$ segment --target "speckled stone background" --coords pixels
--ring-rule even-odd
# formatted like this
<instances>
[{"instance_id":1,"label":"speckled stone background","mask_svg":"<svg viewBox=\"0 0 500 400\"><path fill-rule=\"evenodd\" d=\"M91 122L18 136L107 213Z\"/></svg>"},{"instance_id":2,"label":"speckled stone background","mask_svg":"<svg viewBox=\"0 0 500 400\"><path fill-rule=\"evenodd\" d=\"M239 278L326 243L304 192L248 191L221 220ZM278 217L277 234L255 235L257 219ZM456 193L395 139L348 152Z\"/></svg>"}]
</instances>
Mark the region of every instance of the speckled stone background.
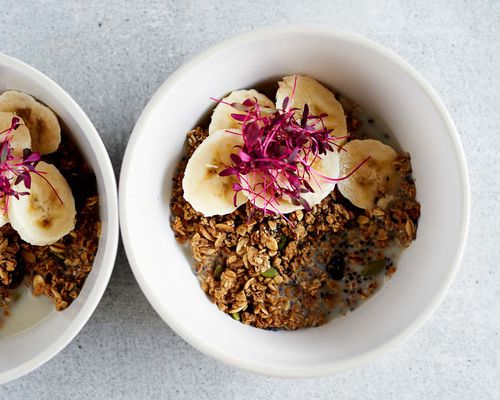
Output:
<instances>
[{"instance_id":1,"label":"speckled stone background","mask_svg":"<svg viewBox=\"0 0 500 400\"><path fill-rule=\"evenodd\" d=\"M325 24L353 31L378 41L397 52L417 68L440 93L459 129L468 159L473 197L472 221L468 244L460 272L444 302L426 325L404 344L370 365L333 377L302 380L281 380L252 375L221 364L194 350L166 326L149 305L134 280L121 247L111 282L95 314L74 341L50 362L29 375L0 388L0 400L59 399L238 399L249 398L298 399L500 399L500 217L498 213L500 194L500 1L453 1L437 0L424 2L379 0L311 1L168 1L148 0L118 1L0 0L0 51L16 57L43 71L69 92L88 114L103 138L118 175L129 134L144 105L169 74L194 55L225 38L263 26L291 23Z\"/></svg>"}]
</instances>

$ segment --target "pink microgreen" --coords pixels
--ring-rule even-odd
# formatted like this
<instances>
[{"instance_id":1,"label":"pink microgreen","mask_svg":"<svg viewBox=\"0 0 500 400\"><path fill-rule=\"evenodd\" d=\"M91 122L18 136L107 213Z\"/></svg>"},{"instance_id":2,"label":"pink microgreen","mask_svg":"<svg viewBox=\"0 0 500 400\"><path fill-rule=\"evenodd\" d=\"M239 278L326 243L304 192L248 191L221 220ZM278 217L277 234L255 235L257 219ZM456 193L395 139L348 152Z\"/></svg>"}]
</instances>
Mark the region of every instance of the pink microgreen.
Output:
<instances>
[{"instance_id":1,"label":"pink microgreen","mask_svg":"<svg viewBox=\"0 0 500 400\"><path fill-rule=\"evenodd\" d=\"M309 181L316 181L317 177L332 181L338 181L346 179L356 172L369 158L358 165L346 177L332 178L321 174L313 168L314 162L337 148L345 151L336 141L348 138L332 136L333 129L325 128L324 119L328 115L324 113L317 116L311 114L309 106L305 104L303 110L289 107L290 98L284 98L282 109L271 109L261 106L255 98L246 100L242 103L229 103L212 99L232 107L237 111L230 116L241 125L241 133L234 133L242 136L243 142L236 153L230 156L231 164L220 172L220 176L236 176L237 182L232 185L235 192L234 201L235 206L238 192L246 192L252 204L267 214L280 213L276 206L281 199L303 207L310 211L310 206L303 197L304 193L315 192ZM252 176L258 177L254 183L248 178ZM256 205L258 199L263 201L263 205ZM296 87L295 81L291 97L293 97ZM301 113L301 119L296 118L297 111Z\"/></svg>"}]
</instances>

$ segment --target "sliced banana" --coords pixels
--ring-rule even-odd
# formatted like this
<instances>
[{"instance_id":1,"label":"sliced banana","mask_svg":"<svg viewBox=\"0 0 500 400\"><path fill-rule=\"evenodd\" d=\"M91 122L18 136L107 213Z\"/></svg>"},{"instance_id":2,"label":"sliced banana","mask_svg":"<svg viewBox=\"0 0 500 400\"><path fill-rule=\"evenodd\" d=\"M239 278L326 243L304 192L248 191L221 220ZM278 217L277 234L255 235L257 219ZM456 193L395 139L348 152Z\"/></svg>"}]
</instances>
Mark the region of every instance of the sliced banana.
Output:
<instances>
[{"instance_id":1,"label":"sliced banana","mask_svg":"<svg viewBox=\"0 0 500 400\"><path fill-rule=\"evenodd\" d=\"M256 173L251 173L244 176L244 181L242 182L242 186L245 190L242 191L246 197L250 200L252 204L258 208L263 209L280 214L287 214L300 209L304 207L300 205L291 204L291 199L282 198L276 199L272 191L268 189L270 182L265 181Z\"/></svg>"},{"instance_id":2,"label":"sliced banana","mask_svg":"<svg viewBox=\"0 0 500 400\"><path fill-rule=\"evenodd\" d=\"M234 194L233 183L238 182L235 176L220 177L219 173L231 164L230 154L239 152L234 146L243 145L242 136L221 130L212 133L200 144L191 157L186 167L182 184L185 198L195 210L206 216L223 215L231 213L239 206L248 200L240 191L237 196L236 207L234 203Z\"/></svg>"},{"instance_id":3,"label":"sliced banana","mask_svg":"<svg viewBox=\"0 0 500 400\"><path fill-rule=\"evenodd\" d=\"M28 195L9 199L8 216L11 225L19 234L22 239L30 244L39 246L53 244L74 229L76 215L74 198L70 186L56 167L45 162L39 162L36 169L43 173L43 177L31 173L32 180ZM18 183L17 187L17 191L27 191L23 183Z\"/></svg>"},{"instance_id":4,"label":"sliced banana","mask_svg":"<svg viewBox=\"0 0 500 400\"><path fill-rule=\"evenodd\" d=\"M20 118L20 124L16 129L12 131L12 137L11 144L14 156L21 157L25 148L31 149L31 139L30 134L28 129L25 125L23 120ZM10 112L0 112L0 132L7 130L12 126L12 120L15 116L15 114ZM0 142L2 140L5 134L0 135Z\"/></svg>"},{"instance_id":5,"label":"sliced banana","mask_svg":"<svg viewBox=\"0 0 500 400\"><path fill-rule=\"evenodd\" d=\"M9 222L7 213L5 211L5 197L0 197L0 228Z\"/></svg>"},{"instance_id":6,"label":"sliced banana","mask_svg":"<svg viewBox=\"0 0 500 400\"><path fill-rule=\"evenodd\" d=\"M246 114L242 111L238 110L231 106L223 103L242 103L247 99L255 99L259 105L269 110L275 110L275 105L269 98L253 89L248 90L237 90L232 92L226 97L221 100L224 102L219 102L215 108L212 115L209 127L209 135L211 135L215 132L222 129L237 129L241 127L241 123L232 118L231 114Z\"/></svg>"},{"instance_id":7,"label":"sliced banana","mask_svg":"<svg viewBox=\"0 0 500 400\"><path fill-rule=\"evenodd\" d=\"M335 179L339 178L340 170L339 153L336 151L331 151L314 162L312 166L314 171L308 181L314 192L308 192L303 194L302 196L308 203L311 207L319 203L332 192L335 187L336 183Z\"/></svg>"},{"instance_id":8,"label":"sliced banana","mask_svg":"<svg viewBox=\"0 0 500 400\"><path fill-rule=\"evenodd\" d=\"M395 169L394 162L397 156L396 151L391 147L373 139L368 139L364 140L353 140L344 145L342 150L339 151L340 156L341 176L346 176L350 173L365 160L369 157L371 158L348 178L338 182L338 187L343 196L356 206L363 209L369 209L376 206L385 208L392 199L399 185L400 175Z\"/></svg>"},{"instance_id":9,"label":"sliced banana","mask_svg":"<svg viewBox=\"0 0 500 400\"><path fill-rule=\"evenodd\" d=\"M276 104L278 108L282 108L285 98L289 97L288 107L303 110L305 104L308 105L310 115L318 116L323 113L327 114L323 121L327 129L333 129L332 136L337 137L345 137L347 134L347 128L346 119L342 105L336 100L333 93L318 82L310 77L298 75L291 75L283 78L279 83L279 88L276 95ZM340 139L335 142L339 145L345 143L346 139ZM300 118L302 114L297 111L297 116Z\"/></svg>"},{"instance_id":10,"label":"sliced banana","mask_svg":"<svg viewBox=\"0 0 500 400\"><path fill-rule=\"evenodd\" d=\"M338 153L334 151L326 154L314 161L312 167L313 168L307 181L313 190L313 192L302 193L302 196L311 207L321 202L334 188L336 183L333 179L338 178L340 170ZM256 207L282 214L287 214L300 209L304 209L302 205L296 205L292 203L290 198L282 198L276 199L273 192L268 190L269 182L264 181L258 174L254 173L245 176L246 182L241 183L244 188L251 188L251 190L243 190L244 193ZM278 174L276 179L280 179Z\"/></svg>"},{"instance_id":11,"label":"sliced banana","mask_svg":"<svg viewBox=\"0 0 500 400\"><path fill-rule=\"evenodd\" d=\"M60 126L56 114L49 108L36 100L31 96L25 93L17 91L10 90L3 92L0 96L0 111L14 113L23 119L29 131L31 138L32 150L43 155L52 153L58 149L61 140Z\"/></svg>"}]
</instances>

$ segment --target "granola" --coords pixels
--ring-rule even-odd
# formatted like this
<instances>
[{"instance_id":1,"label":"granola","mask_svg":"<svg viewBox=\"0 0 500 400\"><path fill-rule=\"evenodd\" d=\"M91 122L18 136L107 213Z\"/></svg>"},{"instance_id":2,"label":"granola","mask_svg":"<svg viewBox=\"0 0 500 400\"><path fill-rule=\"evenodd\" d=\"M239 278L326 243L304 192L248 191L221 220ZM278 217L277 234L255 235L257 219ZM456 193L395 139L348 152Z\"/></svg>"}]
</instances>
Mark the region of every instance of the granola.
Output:
<instances>
[{"instance_id":1,"label":"granola","mask_svg":"<svg viewBox=\"0 0 500 400\"><path fill-rule=\"evenodd\" d=\"M75 144L70 141L68 137L64 136L61 145L57 152L43 158L49 162L54 164L66 178L72 188L74 194L77 212L76 225L74 230L57 242L48 246L34 246L22 241L16 231L8 224L0 228L0 326L2 322L2 315L7 316L9 312L8 305L11 298L12 290L23 283L30 286L34 295L44 295L50 298L58 311L64 310L77 298L87 277L91 270L97 249L100 231L99 207L95 177L81 156Z\"/></svg>"},{"instance_id":2,"label":"granola","mask_svg":"<svg viewBox=\"0 0 500 400\"><path fill-rule=\"evenodd\" d=\"M202 289L217 307L243 323L265 329L296 329L324 324L331 313L345 313L373 294L382 283L381 276L390 277L396 269L389 251L393 247L406 247L415 239L420 209L411 172L410 155L401 152L395 162L402 177L398 193L384 210L377 208L366 210L357 208L344 199L337 189L309 211L299 210L287 215L288 221L281 215L265 215L248 202L230 214L207 217L195 211L183 196L182 181L187 162L195 150L208 135L205 129L197 128L187 133L184 156L173 179L173 190L171 204L172 219L171 226L179 243L191 245L195 270ZM360 122L348 117L351 131L356 131Z\"/></svg>"}]
</instances>

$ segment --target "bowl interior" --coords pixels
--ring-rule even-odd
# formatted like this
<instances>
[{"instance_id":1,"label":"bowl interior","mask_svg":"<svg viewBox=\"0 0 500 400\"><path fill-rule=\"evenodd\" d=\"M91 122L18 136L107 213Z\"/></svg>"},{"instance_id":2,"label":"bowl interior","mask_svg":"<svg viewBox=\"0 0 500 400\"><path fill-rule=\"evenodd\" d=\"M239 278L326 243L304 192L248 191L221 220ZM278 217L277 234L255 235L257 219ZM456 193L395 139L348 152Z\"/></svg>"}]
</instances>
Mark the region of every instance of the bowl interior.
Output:
<instances>
[{"instance_id":1,"label":"bowl interior","mask_svg":"<svg viewBox=\"0 0 500 400\"><path fill-rule=\"evenodd\" d=\"M449 285L460 258L467 222L468 209L467 180L461 149L452 124L444 109L428 87L407 65L382 47L350 35L337 32L294 29L256 33L228 42L204 54L175 73L155 95L138 122L128 148L121 181L121 213L124 242L134 272L143 290L159 314L182 336L196 347L221 360L249 370L273 375L298 376L331 373L364 362L415 330L437 305ZM383 121L391 130L404 150L410 152L422 211L417 239L401 256L397 273L374 297L354 312L320 327L292 332L271 332L245 326L228 317L206 298L169 226L171 179L182 151L185 135L212 105L209 98L221 96L234 89L251 88L259 82L293 73L310 75L353 99Z\"/></svg>"},{"instance_id":2,"label":"bowl interior","mask_svg":"<svg viewBox=\"0 0 500 400\"><path fill-rule=\"evenodd\" d=\"M55 111L68 129L71 136L78 146L96 175L100 202L100 215L102 227L98 250L92 271L89 275L79 297L63 312L50 314L50 316L32 327L18 334L0 340L0 383L6 382L30 371L45 362L67 345L88 320L102 296L112 271L118 238L118 226L116 188L112 167L106 151L95 129L84 113L66 92L44 75L30 67L12 58L0 55L0 92L9 89L14 89L26 92L41 100Z\"/></svg>"}]
</instances>

